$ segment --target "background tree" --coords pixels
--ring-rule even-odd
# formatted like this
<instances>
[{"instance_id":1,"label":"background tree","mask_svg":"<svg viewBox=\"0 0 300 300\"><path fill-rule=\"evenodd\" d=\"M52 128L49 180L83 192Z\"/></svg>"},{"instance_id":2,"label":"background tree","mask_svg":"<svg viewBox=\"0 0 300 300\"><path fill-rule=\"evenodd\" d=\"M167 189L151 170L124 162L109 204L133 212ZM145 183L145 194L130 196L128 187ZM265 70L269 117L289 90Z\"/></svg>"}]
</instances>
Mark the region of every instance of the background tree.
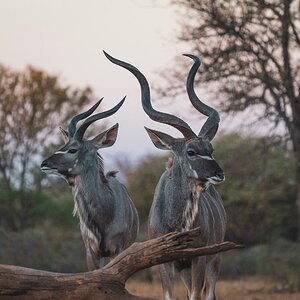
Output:
<instances>
[{"instance_id":1,"label":"background tree","mask_svg":"<svg viewBox=\"0 0 300 300\"><path fill-rule=\"evenodd\" d=\"M281 124L285 126L287 134L292 143L295 160L297 191L298 224L300 230L300 65L299 61L300 31L300 0L170 0L172 4L183 9L181 29L178 40L188 43L189 52L200 56L203 60L202 75L195 79L201 84L205 83L214 88L215 94L220 101L219 105L226 113L244 111L249 108L258 115L258 120L269 120L275 129ZM187 66L172 73L170 91L176 94L182 88L182 81L186 76ZM170 70L167 75L170 79ZM298 236L300 242L300 231Z\"/></svg>"},{"instance_id":2,"label":"background tree","mask_svg":"<svg viewBox=\"0 0 300 300\"><path fill-rule=\"evenodd\" d=\"M50 207L49 197L38 195L44 175L40 170L39 166L43 156L60 142L59 133L56 127L60 124L64 126L69 118L87 104L92 96L92 90L88 87L81 89L63 85L58 76L49 74L29 66L22 72L13 71L0 64L0 191L1 225L8 229L21 230L36 223L39 218L47 215L46 210L42 213L41 209L43 205Z\"/></svg>"},{"instance_id":3,"label":"background tree","mask_svg":"<svg viewBox=\"0 0 300 300\"><path fill-rule=\"evenodd\" d=\"M292 151L286 149L283 144L271 144L269 139L260 137L242 136L235 134L221 136L216 141L216 149L214 154L222 167L225 171L226 178L226 182L216 187L222 196L228 216L227 233L227 238L237 241L248 246L253 245L268 243L279 238L283 238L291 240L296 240L297 227L297 214L294 208L296 184L295 179L294 160Z\"/></svg>"},{"instance_id":4,"label":"background tree","mask_svg":"<svg viewBox=\"0 0 300 300\"><path fill-rule=\"evenodd\" d=\"M155 188L163 171L164 171L167 160L167 156L149 156L138 163L127 176L127 184L128 190L138 210L140 220L141 230L144 234L147 229L147 222L150 209L153 199Z\"/></svg>"}]
</instances>

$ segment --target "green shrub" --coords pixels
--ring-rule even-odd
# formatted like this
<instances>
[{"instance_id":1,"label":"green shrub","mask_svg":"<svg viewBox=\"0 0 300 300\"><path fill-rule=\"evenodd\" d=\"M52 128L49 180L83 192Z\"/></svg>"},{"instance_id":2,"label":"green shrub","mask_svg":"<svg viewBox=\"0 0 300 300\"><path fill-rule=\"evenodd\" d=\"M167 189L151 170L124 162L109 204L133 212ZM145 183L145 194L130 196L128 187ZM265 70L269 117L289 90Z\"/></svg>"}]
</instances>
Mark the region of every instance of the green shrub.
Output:
<instances>
[{"instance_id":1,"label":"green shrub","mask_svg":"<svg viewBox=\"0 0 300 300\"><path fill-rule=\"evenodd\" d=\"M0 226L6 229L6 230L19 231L38 226L42 224L46 221L51 222L54 224L68 228L74 227L79 221L72 217L73 205L73 201L71 198L71 193L50 194L42 193L36 193L32 191L21 191L0 189L0 212L1 216L0 221Z\"/></svg>"},{"instance_id":2,"label":"green shrub","mask_svg":"<svg viewBox=\"0 0 300 300\"><path fill-rule=\"evenodd\" d=\"M225 278L239 278L245 276L253 276L251 275L265 276L273 279L280 285L280 289L284 289L290 291L300 290L300 278L299 274L300 268L300 246L299 244L282 239L278 239L272 243L263 245L259 245L244 249L245 250L233 251L223 255L222 264L222 271L221 276Z\"/></svg>"},{"instance_id":3,"label":"green shrub","mask_svg":"<svg viewBox=\"0 0 300 300\"><path fill-rule=\"evenodd\" d=\"M56 227L51 224L44 224L43 227L27 229L21 232L14 232L0 229L0 264L10 264L56 272L80 272L86 270L85 255L84 246L80 235L79 228L76 232L64 229L60 227Z\"/></svg>"}]
</instances>

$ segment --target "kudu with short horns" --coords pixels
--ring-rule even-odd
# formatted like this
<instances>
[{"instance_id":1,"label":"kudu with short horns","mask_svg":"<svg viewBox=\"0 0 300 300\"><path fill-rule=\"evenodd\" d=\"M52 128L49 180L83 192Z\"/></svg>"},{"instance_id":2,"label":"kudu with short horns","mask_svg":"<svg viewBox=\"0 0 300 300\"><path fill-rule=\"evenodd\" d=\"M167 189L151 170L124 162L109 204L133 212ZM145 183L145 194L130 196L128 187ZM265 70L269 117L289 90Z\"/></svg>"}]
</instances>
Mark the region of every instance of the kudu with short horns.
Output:
<instances>
[{"instance_id":1,"label":"kudu with short horns","mask_svg":"<svg viewBox=\"0 0 300 300\"><path fill-rule=\"evenodd\" d=\"M198 57L191 55L185 55L193 59L194 63L188 75L187 84L187 91L190 101L197 110L208 117L199 134L195 134L186 122L173 115L157 111L151 105L149 85L144 75L134 66L116 59L105 53L110 61L130 71L137 79L141 87L141 94L143 109L152 120L173 126L183 134L184 138L174 138L167 134L146 128L149 135L155 146L161 149L172 151L174 156L172 163L162 175L157 185L149 217L149 237L156 237L174 231L185 231L199 226L202 231L198 241L209 245L223 242L226 225L226 215L221 198L213 186L225 180L224 173L212 156L213 148L210 142L217 132L219 121L219 115L217 111L201 102L194 92L194 79L201 62ZM188 298L193 300L200 299L211 300L215 299L215 286L218 276L221 258L217 255L186 260L180 260L174 263L160 265L160 272L165 300L173 299L173 291L175 272L179 272L188 292Z\"/></svg>"},{"instance_id":2,"label":"kudu with short horns","mask_svg":"<svg viewBox=\"0 0 300 300\"><path fill-rule=\"evenodd\" d=\"M88 269L91 270L98 268L105 263L105 257L114 257L128 247L135 241L138 231L138 216L137 211L125 187L115 177L115 172L110 172L106 175L104 174L102 157L97 151L98 149L112 146L115 142L118 130L118 124L116 124L109 129L101 133L92 139L85 139L84 136L86 130L93 122L110 116L116 112L123 104L125 97L120 103L110 110L91 115L99 105L102 99L87 111L77 115L72 118L68 126L68 131L61 129L66 142L64 146L47 159L42 162L41 168L44 172L61 176L71 185L74 198L74 213L79 217L81 234L86 248L86 256ZM76 128L77 123L85 118L80 126Z\"/></svg>"}]
</instances>

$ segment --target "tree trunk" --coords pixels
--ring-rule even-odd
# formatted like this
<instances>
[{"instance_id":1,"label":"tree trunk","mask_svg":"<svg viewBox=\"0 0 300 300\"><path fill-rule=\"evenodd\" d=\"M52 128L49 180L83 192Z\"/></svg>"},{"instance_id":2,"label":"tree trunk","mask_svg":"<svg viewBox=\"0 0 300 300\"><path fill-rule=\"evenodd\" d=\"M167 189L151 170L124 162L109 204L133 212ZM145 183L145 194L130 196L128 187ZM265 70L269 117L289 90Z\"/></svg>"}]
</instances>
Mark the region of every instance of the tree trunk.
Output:
<instances>
[{"instance_id":1,"label":"tree trunk","mask_svg":"<svg viewBox=\"0 0 300 300\"><path fill-rule=\"evenodd\" d=\"M241 248L241 246L228 242L216 245L201 247L199 240L201 233L201 229L193 229L195 230L178 233L171 233L158 238L141 243L135 243L119 255L108 264L104 268L90 272L73 274L65 274L42 271L15 266L10 266L0 265L0 297L2 300L11 299L34 300L39 299L65 299L63 300L95 299L99 300L104 299L116 300L117 299L130 300L139 299L150 300L150 298L138 297L130 294L125 288L125 283L128 278L139 270L155 265L179 259L212 254L233 249Z\"/></svg>"},{"instance_id":2,"label":"tree trunk","mask_svg":"<svg viewBox=\"0 0 300 300\"><path fill-rule=\"evenodd\" d=\"M299 149L295 150L294 149L296 164L296 202L296 206L298 214L298 229L297 240L300 244L300 146Z\"/></svg>"},{"instance_id":3,"label":"tree trunk","mask_svg":"<svg viewBox=\"0 0 300 300\"><path fill-rule=\"evenodd\" d=\"M299 100L294 102L293 111L293 118L294 122L293 124L292 131L290 132L292 140L293 145L293 149L295 161L295 170L296 174L295 178L296 182L296 207L298 215L298 227L297 240L300 244L300 99L297 99Z\"/></svg>"},{"instance_id":4,"label":"tree trunk","mask_svg":"<svg viewBox=\"0 0 300 300\"><path fill-rule=\"evenodd\" d=\"M300 183L299 185L298 183L297 188L296 203L298 215L298 229L297 240L299 244L300 242ZM300 182L300 170L297 170L297 181Z\"/></svg>"}]
</instances>

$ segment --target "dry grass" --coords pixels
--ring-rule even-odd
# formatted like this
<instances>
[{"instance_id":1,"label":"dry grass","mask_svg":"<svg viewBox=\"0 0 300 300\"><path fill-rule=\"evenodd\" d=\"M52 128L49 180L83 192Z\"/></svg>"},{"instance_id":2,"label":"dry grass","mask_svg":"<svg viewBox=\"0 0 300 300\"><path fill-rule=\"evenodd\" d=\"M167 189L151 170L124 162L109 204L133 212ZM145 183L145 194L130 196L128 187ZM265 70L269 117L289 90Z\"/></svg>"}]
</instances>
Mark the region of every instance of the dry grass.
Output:
<instances>
[{"instance_id":1,"label":"dry grass","mask_svg":"<svg viewBox=\"0 0 300 300\"><path fill-rule=\"evenodd\" d=\"M219 281L217 285L217 296L218 300L300 300L300 293L283 293L275 292L276 289L274 283L269 281L258 278L247 278L246 280L234 281ZM136 295L143 296L153 297L158 299L162 299L162 291L160 283L151 283L134 280L129 280L126 286L131 293ZM175 299L178 300L186 299L186 291L183 286L182 282L177 282L175 286Z\"/></svg>"}]
</instances>

